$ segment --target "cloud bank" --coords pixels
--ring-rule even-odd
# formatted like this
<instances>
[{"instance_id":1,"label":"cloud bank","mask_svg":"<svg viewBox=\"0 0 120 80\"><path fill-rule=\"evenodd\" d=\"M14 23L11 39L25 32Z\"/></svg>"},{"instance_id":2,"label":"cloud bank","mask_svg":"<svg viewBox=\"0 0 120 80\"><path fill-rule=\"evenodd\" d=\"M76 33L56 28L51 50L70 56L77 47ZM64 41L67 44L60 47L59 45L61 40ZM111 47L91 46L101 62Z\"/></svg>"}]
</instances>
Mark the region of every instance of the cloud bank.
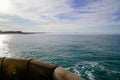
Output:
<instances>
[{"instance_id":1,"label":"cloud bank","mask_svg":"<svg viewBox=\"0 0 120 80\"><path fill-rule=\"evenodd\" d=\"M98 27L104 28L110 26L118 27L117 30L118 32L118 28L120 31L120 28L117 26L120 26L120 8L119 3L120 5L120 0L4 0L7 2L3 2L4 4L0 9L4 9L2 10L0 10L0 28L5 29L22 29L28 31L37 31L56 32L90 32L88 31L93 29L92 28L96 29L97 31ZM109 27L108 30L109 32ZM98 31L100 32L99 29ZM116 31L115 29L114 31ZM3 0L0 0L1 1Z\"/></svg>"}]
</instances>

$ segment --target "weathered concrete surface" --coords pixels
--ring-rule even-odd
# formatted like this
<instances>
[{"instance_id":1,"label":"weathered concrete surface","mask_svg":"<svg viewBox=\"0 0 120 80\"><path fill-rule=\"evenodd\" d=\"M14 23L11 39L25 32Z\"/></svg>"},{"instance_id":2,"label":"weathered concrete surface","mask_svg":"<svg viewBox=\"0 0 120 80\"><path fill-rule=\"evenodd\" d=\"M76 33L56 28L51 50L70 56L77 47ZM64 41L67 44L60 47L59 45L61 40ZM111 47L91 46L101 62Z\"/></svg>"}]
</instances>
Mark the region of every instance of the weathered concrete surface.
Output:
<instances>
[{"instance_id":1,"label":"weathered concrete surface","mask_svg":"<svg viewBox=\"0 0 120 80\"><path fill-rule=\"evenodd\" d=\"M4 60L2 64L2 80L27 80L26 77L27 79L26 75L27 75L26 69L28 60L22 59L17 59L8 58L4 59Z\"/></svg>"},{"instance_id":2,"label":"weathered concrete surface","mask_svg":"<svg viewBox=\"0 0 120 80\"><path fill-rule=\"evenodd\" d=\"M75 74L70 72L71 71L68 71L61 67L57 67L59 68L56 68L53 74L53 80L85 80L79 76Z\"/></svg>"},{"instance_id":3,"label":"weathered concrete surface","mask_svg":"<svg viewBox=\"0 0 120 80\"><path fill-rule=\"evenodd\" d=\"M6 58L0 58L0 80L83 80L83 79L75 74L72 73L60 67L57 67L56 65L43 62L34 60L22 59Z\"/></svg>"},{"instance_id":4,"label":"weathered concrete surface","mask_svg":"<svg viewBox=\"0 0 120 80\"><path fill-rule=\"evenodd\" d=\"M29 76L30 80L52 80L53 79L52 75L54 71L54 69L56 66L55 65L42 62L34 60L32 60L29 66Z\"/></svg>"},{"instance_id":5,"label":"weathered concrete surface","mask_svg":"<svg viewBox=\"0 0 120 80\"><path fill-rule=\"evenodd\" d=\"M2 80L2 63L4 58L0 58L0 80Z\"/></svg>"}]
</instances>

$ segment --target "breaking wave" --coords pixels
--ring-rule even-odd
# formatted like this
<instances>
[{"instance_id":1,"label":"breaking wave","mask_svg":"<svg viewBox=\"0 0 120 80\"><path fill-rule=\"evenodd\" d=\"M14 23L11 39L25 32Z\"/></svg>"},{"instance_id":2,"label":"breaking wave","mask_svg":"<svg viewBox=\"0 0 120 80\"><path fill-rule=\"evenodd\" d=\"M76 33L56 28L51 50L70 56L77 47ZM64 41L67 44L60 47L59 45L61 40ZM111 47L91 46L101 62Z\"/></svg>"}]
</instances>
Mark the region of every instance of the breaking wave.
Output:
<instances>
[{"instance_id":1,"label":"breaking wave","mask_svg":"<svg viewBox=\"0 0 120 80\"><path fill-rule=\"evenodd\" d=\"M97 62L85 61L81 61L83 62L80 62L76 64L72 67L66 68L69 70L75 73L76 73L76 74L81 76L87 80L101 80L105 79L108 80L112 80L112 76L117 75L119 75L115 77L117 78L113 80L119 80L120 71L115 71L108 69L104 66ZM107 79L110 78L111 77L111 79ZM100 76L103 75L102 77Z\"/></svg>"}]
</instances>

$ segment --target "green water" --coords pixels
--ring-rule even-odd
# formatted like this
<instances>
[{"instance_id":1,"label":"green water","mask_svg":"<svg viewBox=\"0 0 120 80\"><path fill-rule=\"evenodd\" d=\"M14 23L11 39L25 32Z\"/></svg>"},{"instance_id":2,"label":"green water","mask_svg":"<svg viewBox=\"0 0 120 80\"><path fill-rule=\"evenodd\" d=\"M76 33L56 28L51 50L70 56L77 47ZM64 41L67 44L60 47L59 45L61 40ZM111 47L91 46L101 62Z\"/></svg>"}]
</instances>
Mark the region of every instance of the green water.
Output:
<instances>
[{"instance_id":1,"label":"green water","mask_svg":"<svg viewBox=\"0 0 120 80\"><path fill-rule=\"evenodd\" d=\"M89 35L69 34L39 34L23 35L17 34L15 35L0 35L0 57L7 57L26 58L31 58L44 61L55 64L59 66L61 66L79 75L80 75L87 80L120 80L120 35Z\"/></svg>"}]
</instances>

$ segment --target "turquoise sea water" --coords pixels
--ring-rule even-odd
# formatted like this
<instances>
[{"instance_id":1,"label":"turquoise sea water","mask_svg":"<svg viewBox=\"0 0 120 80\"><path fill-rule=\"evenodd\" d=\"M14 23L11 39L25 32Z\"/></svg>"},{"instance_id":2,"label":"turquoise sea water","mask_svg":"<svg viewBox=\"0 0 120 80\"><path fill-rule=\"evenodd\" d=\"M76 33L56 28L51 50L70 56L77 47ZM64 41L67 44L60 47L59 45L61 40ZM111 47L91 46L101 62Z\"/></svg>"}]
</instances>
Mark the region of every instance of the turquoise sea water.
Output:
<instances>
[{"instance_id":1,"label":"turquoise sea water","mask_svg":"<svg viewBox=\"0 0 120 80\"><path fill-rule=\"evenodd\" d=\"M70 34L30 34L28 35L16 34L14 35L0 35L0 57L6 57L25 58L30 58L40 60L58 65L59 66L61 66L79 75L80 75L87 80L120 80L120 35L90 35Z\"/></svg>"}]
</instances>

